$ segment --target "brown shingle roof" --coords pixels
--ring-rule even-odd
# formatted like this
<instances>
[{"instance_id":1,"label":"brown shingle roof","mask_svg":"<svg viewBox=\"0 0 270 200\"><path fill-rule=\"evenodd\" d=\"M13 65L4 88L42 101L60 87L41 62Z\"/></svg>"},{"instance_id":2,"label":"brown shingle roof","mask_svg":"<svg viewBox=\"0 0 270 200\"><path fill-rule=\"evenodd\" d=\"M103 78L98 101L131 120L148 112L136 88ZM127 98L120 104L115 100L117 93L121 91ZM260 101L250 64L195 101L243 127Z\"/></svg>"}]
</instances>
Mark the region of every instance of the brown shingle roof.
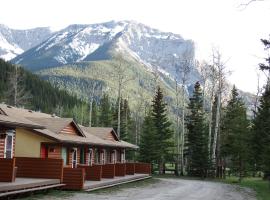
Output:
<instances>
[{"instance_id":1,"label":"brown shingle roof","mask_svg":"<svg viewBox=\"0 0 270 200\"><path fill-rule=\"evenodd\" d=\"M8 126L31 128L39 128L41 129L45 127L41 126L43 125L37 124L29 120L25 119L18 119L18 117L12 117L0 114L0 124L2 124Z\"/></svg>"},{"instance_id":2,"label":"brown shingle roof","mask_svg":"<svg viewBox=\"0 0 270 200\"><path fill-rule=\"evenodd\" d=\"M109 127L83 127L84 131L85 131L102 139L106 140L109 133L113 133L117 139L118 140L119 140L118 137L113 128Z\"/></svg>"},{"instance_id":3,"label":"brown shingle roof","mask_svg":"<svg viewBox=\"0 0 270 200\"><path fill-rule=\"evenodd\" d=\"M119 140L113 128L93 127L88 127L80 126L71 118L64 118L54 117L51 115L39 112L30 111L26 109L9 106L4 104L0 104L0 111L3 111L6 115L0 115L0 120L19 124L23 124L28 125L33 128L36 132L52 139L59 142L95 145L115 147L128 148L138 148L137 146L123 141L119 141ZM57 134L62 130L70 123L74 124L78 130L83 136L64 134ZM118 141L106 140L109 133L113 133Z\"/></svg>"}]
</instances>

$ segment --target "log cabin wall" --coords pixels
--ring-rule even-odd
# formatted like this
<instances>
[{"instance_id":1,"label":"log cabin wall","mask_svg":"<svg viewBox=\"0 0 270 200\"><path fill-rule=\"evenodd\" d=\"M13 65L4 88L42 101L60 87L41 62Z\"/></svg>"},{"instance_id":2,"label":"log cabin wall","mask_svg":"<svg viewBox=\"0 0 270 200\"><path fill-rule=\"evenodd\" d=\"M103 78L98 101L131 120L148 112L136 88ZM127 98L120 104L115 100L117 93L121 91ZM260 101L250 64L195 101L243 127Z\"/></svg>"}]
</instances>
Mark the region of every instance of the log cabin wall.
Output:
<instances>
[{"instance_id":1,"label":"log cabin wall","mask_svg":"<svg viewBox=\"0 0 270 200\"><path fill-rule=\"evenodd\" d=\"M151 174L151 164L147 163L135 163L135 173L144 174Z\"/></svg>"},{"instance_id":2,"label":"log cabin wall","mask_svg":"<svg viewBox=\"0 0 270 200\"><path fill-rule=\"evenodd\" d=\"M90 166L84 165L78 165L78 168L84 168L85 170L85 179L88 180L96 181L100 181L102 177L102 165L94 165Z\"/></svg>"},{"instance_id":3,"label":"log cabin wall","mask_svg":"<svg viewBox=\"0 0 270 200\"><path fill-rule=\"evenodd\" d=\"M115 176L115 164L104 164L106 165L102 165L102 178L114 178Z\"/></svg>"}]
</instances>

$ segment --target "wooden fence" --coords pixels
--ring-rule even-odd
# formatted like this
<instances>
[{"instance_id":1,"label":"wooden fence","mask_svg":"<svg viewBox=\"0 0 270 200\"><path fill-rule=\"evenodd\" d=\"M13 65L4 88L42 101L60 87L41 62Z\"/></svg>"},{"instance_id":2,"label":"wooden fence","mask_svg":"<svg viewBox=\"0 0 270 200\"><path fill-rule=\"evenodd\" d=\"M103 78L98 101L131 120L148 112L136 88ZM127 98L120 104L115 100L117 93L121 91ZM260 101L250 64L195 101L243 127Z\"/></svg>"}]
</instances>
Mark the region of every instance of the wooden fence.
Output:
<instances>
[{"instance_id":1,"label":"wooden fence","mask_svg":"<svg viewBox=\"0 0 270 200\"><path fill-rule=\"evenodd\" d=\"M151 164L147 163L135 163L135 173L144 174L151 174Z\"/></svg>"},{"instance_id":2,"label":"wooden fence","mask_svg":"<svg viewBox=\"0 0 270 200\"><path fill-rule=\"evenodd\" d=\"M125 176L126 174L126 164L124 163L116 163L115 166L115 176Z\"/></svg>"},{"instance_id":3,"label":"wooden fence","mask_svg":"<svg viewBox=\"0 0 270 200\"><path fill-rule=\"evenodd\" d=\"M91 166L83 165L79 165L76 167L85 169L85 179L88 180L96 181L100 181L102 177L102 165L95 165Z\"/></svg>"},{"instance_id":4,"label":"wooden fence","mask_svg":"<svg viewBox=\"0 0 270 200\"><path fill-rule=\"evenodd\" d=\"M63 180L63 160L61 159L38 158L17 157L16 158L16 162L15 164L17 168L17 177L39 178L58 179Z\"/></svg>"},{"instance_id":5,"label":"wooden fence","mask_svg":"<svg viewBox=\"0 0 270 200\"><path fill-rule=\"evenodd\" d=\"M115 164L104 164L106 165L102 165L102 178L114 178L115 176Z\"/></svg>"},{"instance_id":6,"label":"wooden fence","mask_svg":"<svg viewBox=\"0 0 270 200\"><path fill-rule=\"evenodd\" d=\"M135 173L135 163L126 163L126 175L134 175Z\"/></svg>"},{"instance_id":7,"label":"wooden fence","mask_svg":"<svg viewBox=\"0 0 270 200\"><path fill-rule=\"evenodd\" d=\"M15 175L16 177L15 168L15 158L11 159L9 159L1 158L0 161L0 182L11 182L15 181Z\"/></svg>"},{"instance_id":8,"label":"wooden fence","mask_svg":"<svg viewBox=\"0 0 270 200\"><path fill-rule=\"evenodd\" d=\"M85 169L83 168L64 168L63 183L66 184L63 188L63 189L76 190L82 190L84 188L85 176Z\"/></svg>"}]
</instances>

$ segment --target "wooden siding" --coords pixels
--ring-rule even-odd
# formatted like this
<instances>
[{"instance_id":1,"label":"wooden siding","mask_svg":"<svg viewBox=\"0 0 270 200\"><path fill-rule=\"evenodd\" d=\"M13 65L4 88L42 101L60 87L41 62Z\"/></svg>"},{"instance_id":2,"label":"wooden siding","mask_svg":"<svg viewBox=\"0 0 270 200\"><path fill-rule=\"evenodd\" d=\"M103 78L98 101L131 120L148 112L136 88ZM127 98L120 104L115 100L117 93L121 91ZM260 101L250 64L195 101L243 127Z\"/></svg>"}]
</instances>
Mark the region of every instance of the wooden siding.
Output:
<instances>
[{"instance_id":1,"label":"wooden siding","mask_svg":"<svg viewBox=\"0 0 270 200\"><path fill-rule=\"evenodd\" d=\"M117 139L113 133L111 132L107 134L106 138L107 140L116 141Z\"/></svg>"},{"instance_id":2,"label":"wooden siding","mask_svg":"<svg viewBox=\"0 0 270 200\"><path fill-rule=\"evenodd\" d=\"M0 182L13 182L15 179L15 158L11 159L7 159L1 158L0 161Z\"/></svg>"},{"instance_id":3,"label":"wooden siding","mask_svg":"<svg viewBox=\"0 0 270 200\"><path fill-rule=\"evenodd\" d=\"M65 189L76 190L81 190L84 188L84 184L85 178L84 180L85 174L85 169L83 168L64 168L63 183L66 184L63 188Z\"/></svg>"},{"instance_id":4,"label":"wooden siding","mask_svg":"<svg viewBox=\"0 0 270 200\"><path fill-rule=\"evenodd\" d=\"M82 136L82 135L79 131L75 126L73 123L68 124L65 128L63 128L60 132L60 133L72 135L75 135Z\"/></svg>"},{"instance_id":5,"label":"wooden siding","mask_svg":"<svg viewBox=\"0 0 270 200\"><path fill-rule=\"evenodd\" d=\"M104 164L106 165L102 165L102 178L114 178L115 176L115 164Z\"/></svg>"},{"instance_id":6,"label":"wooden siding","mask_svg":"<svg viewBox=\"0 0 270 200\"><path fill-rule=\"evenodd\" d=\"M62 158L61 154L62 148L61 146L53 145L48 145L48 158L56 159L60 159Z\"/></svg>"},{"instance_id":7,"label":"wooden siding","mask_svg":"<svg viewBox=\"0 0 270 200\"><path fill-rule=\"evenodd\" d=\"M78 165L78 168L84 168L85 170L85 175L86 173L85 178L87 180L96 181L100 181L102 177L102 165L95 165L91 166L83 165Z\"/></svg>"},{"instance_id":8,"label":"wooden siding","mask_svg":"<svg viewBox=\"0 0 270 200\"><path fill-rule=\"evenodd\" d=\"M126 163L126 174L129 175L134 175L135 173L135 164L133 163Z\"/></svg>"},{"instance_id":9,"label":"wooden siding","mask_svg":"<svg viewBox=\"0 0 270 200\"><path fill-rule=\"evenodd\" d=\"M124 163L116 163L115 166L115 176L125 176L126 174L126 164Z\"/></svg>"},{"instance_id":10,"label":"wooden siding","mask_svg":"<svg viewBox=\"0 0 270 200\"><path fill-rule=\"evenodd\" d=\"M135 173L146 174L151 174L151 164L147 163L135 163Z\"/></svg>"},{"instance_id":11,"label":"wooden siding","mask_svg":"<svg viewBox=\"0 0 270 200\"><path fill-rule=\"evenodd\" d=\"M59 179L62 181L63 177L63 160L61 159L38 158L37 158L36 158L16 157L16 167L18 167L17 172L17 177L40 178Z\"/></svg>"}]
</instances>

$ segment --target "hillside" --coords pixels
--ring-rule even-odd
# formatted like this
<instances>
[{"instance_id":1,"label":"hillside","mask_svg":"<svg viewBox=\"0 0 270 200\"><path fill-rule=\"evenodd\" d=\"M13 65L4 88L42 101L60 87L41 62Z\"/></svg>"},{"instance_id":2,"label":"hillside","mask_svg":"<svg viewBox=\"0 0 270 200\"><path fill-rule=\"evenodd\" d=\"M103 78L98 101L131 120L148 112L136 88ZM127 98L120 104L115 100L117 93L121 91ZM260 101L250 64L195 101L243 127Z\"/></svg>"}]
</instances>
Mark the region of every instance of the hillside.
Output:
<instances>
[{"instance_id":1,"label":"hillside","mask_svg":"<svg viewBox=\"0 0 270 200\"><path fill-rule=\"evenodd\" d=\"M61 90L54 87L48 82L43 80L39 77L24 69L20 68L19 70L22 78L21 86L24 86L26 92L29 92L31 95L31 97L24 106L30 109L40 111L47 113L55 114L67 117L71 117L74 116L74 107L80 107L85 104L80 100L73 96L67 93L67 91ZM9 85L9 76L14 72L15 68L13 65L0 59L0 68L1 72L0 77L0 101L8 103L11 101L8 97L6 91L10 90Z\"/></svg>"}]
</instances>

